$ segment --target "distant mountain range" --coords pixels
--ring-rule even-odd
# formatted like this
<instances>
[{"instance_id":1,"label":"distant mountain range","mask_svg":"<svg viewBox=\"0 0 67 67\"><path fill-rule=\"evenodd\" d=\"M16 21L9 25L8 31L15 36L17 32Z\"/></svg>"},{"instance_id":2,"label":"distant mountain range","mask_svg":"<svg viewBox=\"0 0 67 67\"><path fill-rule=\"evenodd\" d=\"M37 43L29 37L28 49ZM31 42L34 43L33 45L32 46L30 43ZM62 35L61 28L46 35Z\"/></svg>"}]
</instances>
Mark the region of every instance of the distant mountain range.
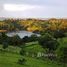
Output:
<instances>
[{"instance_id":1,"label":"distant mountain range","mask_svg":"<svg viewBox=\"0 0 67 67\"><path fill-rule=\"evenodd\" d=\"M34 19L43 20L54 19L67 19L67 18L18 18L6 17L0 17L0 21L2 21L6 19L21 19L19 20L26 19L24 20L30 19Z\"/></svg>"}]
</instances>

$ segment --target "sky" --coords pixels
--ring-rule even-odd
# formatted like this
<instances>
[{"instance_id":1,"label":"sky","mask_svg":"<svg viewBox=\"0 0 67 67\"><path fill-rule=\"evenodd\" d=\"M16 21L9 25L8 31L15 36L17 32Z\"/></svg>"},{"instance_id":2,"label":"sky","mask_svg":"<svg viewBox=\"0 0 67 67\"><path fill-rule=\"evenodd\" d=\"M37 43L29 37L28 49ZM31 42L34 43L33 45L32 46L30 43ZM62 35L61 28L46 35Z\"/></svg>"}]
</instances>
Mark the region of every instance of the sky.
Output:
<instances>
[{"instance_id":1,"label":"sky","mask_svg":"<svg viewBox=\"0 0 67 67\"><path fill-rule=\"evenodd\" d=\"M67 18L67 0L0 0L0 17L5 17L18 18Z\"/></svg>"}]
</instances>

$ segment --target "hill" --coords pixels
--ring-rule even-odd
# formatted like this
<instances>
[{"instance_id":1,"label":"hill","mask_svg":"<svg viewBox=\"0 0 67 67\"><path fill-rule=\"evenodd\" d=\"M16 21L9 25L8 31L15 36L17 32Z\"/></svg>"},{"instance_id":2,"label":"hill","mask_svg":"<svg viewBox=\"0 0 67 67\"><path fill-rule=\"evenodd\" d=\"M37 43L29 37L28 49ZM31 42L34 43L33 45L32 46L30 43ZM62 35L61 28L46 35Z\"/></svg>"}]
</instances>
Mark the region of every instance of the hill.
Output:
<instances>
[{"instance_id":1,"label":"hill","mask_svg":"<svg viewBox=\"0 0 67 67\"><path fill-rule=\"evenodd\" d=\"M48 30L66 30L67 28L67 19L56 19L54 18L46 20L42 19L13 19L9 18L11 19L5 19L7 20L0 21L0 30L4 29L8 31L12 31L25 30L33 32L36 31L36 32L46 30L50 29Z\"/></svg>"}]
</instances>

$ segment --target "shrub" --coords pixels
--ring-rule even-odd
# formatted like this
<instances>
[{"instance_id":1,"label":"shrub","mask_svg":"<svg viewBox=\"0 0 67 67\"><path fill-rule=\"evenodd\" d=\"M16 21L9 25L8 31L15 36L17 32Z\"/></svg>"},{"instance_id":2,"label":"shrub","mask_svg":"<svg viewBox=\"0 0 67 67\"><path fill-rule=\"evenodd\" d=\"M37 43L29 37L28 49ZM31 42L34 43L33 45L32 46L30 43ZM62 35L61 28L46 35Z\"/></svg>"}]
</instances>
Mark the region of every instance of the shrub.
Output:
<instances>
[{"instance_id":1,"label":"shrub","mask_svg":"<svg viewBox=\"0 0 67 67\"><path fill-rule=\"evenodd\" d=\"M63 63L67 63L67 46L64 45L60 47L57 52L58 56L58 60Z\"/></svg>"},{"instance_id":2,"label":"shrub","mask_svg":"<svg viewBox=\"0 0 67 67\"><path fill-rule=\"evenodd\" d=\"M21 46L20 55L25 55L25 43Z\"/></svg>"},{"instance_id":3,"label":"shrub","mask_svg":"<svg viewBox=\"0 0 67 67\"><path fill-rule=\"evenodd\" d=\"M24 65L26 63L26 59L24 58L20 59L18 61L19 64Z\"/></svg>"}]
</instances>

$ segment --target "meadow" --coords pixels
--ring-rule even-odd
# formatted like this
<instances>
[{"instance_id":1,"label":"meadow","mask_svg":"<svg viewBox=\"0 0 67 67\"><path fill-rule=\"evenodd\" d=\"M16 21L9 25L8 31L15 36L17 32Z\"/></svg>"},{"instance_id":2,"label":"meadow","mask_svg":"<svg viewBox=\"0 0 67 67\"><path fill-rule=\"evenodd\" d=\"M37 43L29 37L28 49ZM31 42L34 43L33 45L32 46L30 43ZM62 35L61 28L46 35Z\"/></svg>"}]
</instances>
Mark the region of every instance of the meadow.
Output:
<instances>
[{"instance_id":1,"label":"meadow","mask_svg":"<svg viewBox=\"0 0 67 67\"><path fill-rule=\"evenodd\" d=\"M0 51L0 67L63 67L63 65L61 64L56 63L58 62L47 60L49 59L42 60L44 59L39 59L35 57L23 56L22 56L19 54L20 48L18 47L9 46L5 51L3 50L4 51ZM32 51L30 52L36 52L41 51L41 52L45 50L40 46L39 46L37 42L31 42L26 44L28 45L26 46L25 47L25 51L30 51L28 52ZM19 61L17 60L21 58L25 58L27 60L25 64L23 65L21 65L17 63ZM0 46L0 50L2 48L1 44Z\"/></svg>"}]
</instances>

